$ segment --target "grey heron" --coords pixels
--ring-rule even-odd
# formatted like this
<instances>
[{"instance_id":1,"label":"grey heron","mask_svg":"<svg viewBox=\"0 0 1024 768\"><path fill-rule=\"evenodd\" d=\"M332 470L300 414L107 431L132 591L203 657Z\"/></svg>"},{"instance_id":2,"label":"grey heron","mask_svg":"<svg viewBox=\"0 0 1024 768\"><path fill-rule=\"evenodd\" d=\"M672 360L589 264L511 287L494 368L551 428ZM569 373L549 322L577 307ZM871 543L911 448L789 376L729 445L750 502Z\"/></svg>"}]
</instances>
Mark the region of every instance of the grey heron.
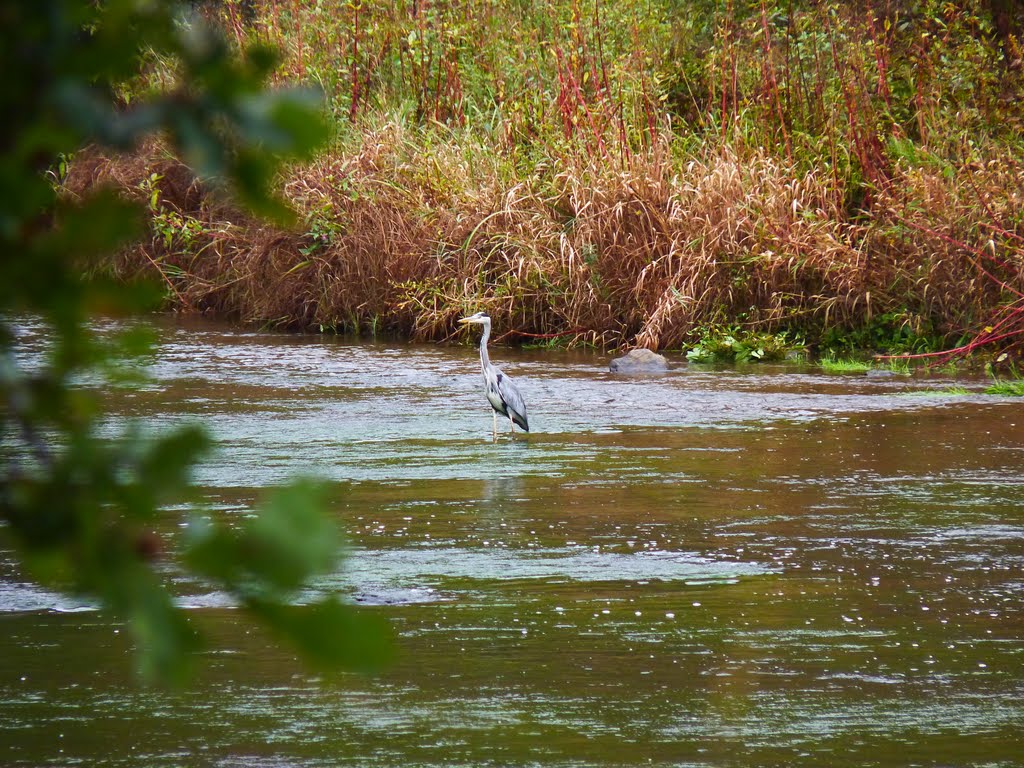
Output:
<instances>
[{"instance_id":1,"label":"grey heron","mask_svg":"<svg viewBox=\"0 0 1024 768\"><path fill-rule=\"evenodd\" d=\"M460 320L459 324L475 324L483 326L483 333L480 342L479 348L485 386L485 394L493 410L493 437L497 439L497 415L501 414L510 420L510 430L514 433L514 424L518 424L524 431L529 431L525 402L517 387L506 374L490 363L487 346L491 331L491 321L489 315L482 311Z\"/></svg>"}]
</instances>

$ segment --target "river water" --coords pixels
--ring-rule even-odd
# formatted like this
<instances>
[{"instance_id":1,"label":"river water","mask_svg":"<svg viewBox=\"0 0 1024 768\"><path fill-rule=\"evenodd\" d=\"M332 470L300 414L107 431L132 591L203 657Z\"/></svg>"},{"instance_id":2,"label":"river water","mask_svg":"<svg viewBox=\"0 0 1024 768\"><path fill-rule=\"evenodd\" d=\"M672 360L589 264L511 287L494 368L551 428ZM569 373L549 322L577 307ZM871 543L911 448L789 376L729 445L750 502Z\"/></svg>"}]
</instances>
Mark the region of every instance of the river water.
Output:
<instances>
[{"instance_id":1,"label":"river water","mask_svg":"<svg viewBox=\"0 0 1024 768\"><path fill-rule=\"evenodd\" d=\"M516 379L527 401L532 432L493 440L475 348L362 343L173 322L163 327L142 388L109 393L112 431L134 421L155 432L186 421L201 421L217 440L217 450L195 478L204 504L219 515L241 517L265 489L304 473L332 483L332 511L348 534L349 556L326 584L389 620L400 653L386 671L321 680L248 624L222 595L164 565L181 603L215 642L191 687L181 691L146 688L135 680L126 629L104 613L20 581L9 552L0 553L0 764L150 766L1018 766L1024 763L1024 417L1020 400L983 395L983 382L958 382L969 394L942 393L954 382L944 378L831 376L803 367L677 368L661 376L615 377L599 354L492 348L492 358ZM28 322L19 332L26 361L45 346L43 329ZM162 534L173 545L183 510L168 508Z\"/></svg>"}]
</instances>

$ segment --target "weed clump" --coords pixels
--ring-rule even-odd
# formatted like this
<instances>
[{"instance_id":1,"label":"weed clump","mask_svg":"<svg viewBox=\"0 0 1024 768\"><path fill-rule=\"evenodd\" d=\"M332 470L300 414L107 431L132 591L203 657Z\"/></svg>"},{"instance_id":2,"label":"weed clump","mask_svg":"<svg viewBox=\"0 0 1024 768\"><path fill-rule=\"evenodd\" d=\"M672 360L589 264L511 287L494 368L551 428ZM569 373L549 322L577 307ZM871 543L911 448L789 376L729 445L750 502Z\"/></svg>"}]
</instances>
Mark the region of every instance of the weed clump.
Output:
<instances>
[{"instance_id":1,"label":"weed clump","mask_svg":"<svg viewBox=\"0 0 1024 768\"><path fill-rule=\"evenodd\" d=\"M803 354L802 346L798 339L792 339L787 332L773 333L744 332L738 329L729 330L709 329L703 333L700 339L687 353L687 358L690 362L699 363L727 362L734 363L765 362L776 362L794 358L801 358Z\"/></svg>"},{"instance_id":2,"label":"weed clump","mask_svg":"<svg viewBox=\"0 0 1024 768\"><path fill-rule=\"evenodd\" d=\"M819 364L823 371L830 374L865 373L871 370L874 366L869 362L845 358L839 358L832 356L828 356L820 359Z\"/></svg>"}]
</instances>

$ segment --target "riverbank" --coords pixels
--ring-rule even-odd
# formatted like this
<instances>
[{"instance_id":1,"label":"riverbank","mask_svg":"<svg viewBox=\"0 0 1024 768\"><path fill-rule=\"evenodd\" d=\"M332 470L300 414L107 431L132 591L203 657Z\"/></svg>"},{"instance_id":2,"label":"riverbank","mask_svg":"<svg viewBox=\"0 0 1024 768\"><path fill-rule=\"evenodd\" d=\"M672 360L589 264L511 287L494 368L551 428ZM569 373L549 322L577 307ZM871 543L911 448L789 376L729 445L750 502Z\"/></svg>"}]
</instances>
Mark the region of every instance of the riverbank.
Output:
<instances>
[{"instance_id":1,"label":"riverbank","mask_svg":"<svg viewBox=\"0 0 1024 768\"><path fill-rule=\"evenodd\" d=\"M570 2L515 19L490 6L469 12L457 43L447 9L426 18L407 9L364 8L362 33L342 8L333 17L261 3L246 27L227 2L221 18L242 43L247 35L285 47L281 78L315 80L324 88L336 120L336 139L314 164L290 170L279 186L299 215L293 227L269 226L220 203L155 144L127 157L77 155L64 185L72 193L107 182L148 206L151 236L111 265L120 277L158 276L174 307L289 328L392 333L419 340L446 338L464 312L487 309L508 341L680 349L721 330L798 338L815 348L926 352L963 346L1014 351L1024 339L1024 154L1013 128L1021 107L1006 95L1021 79L1006 63L998 39L978 27L981 12L944 17L866 15L808 6L781 20L767 6L710 13L719 26L675 30L671 13L629 2L615 12L632 36ZM416 72L409 52L381 31L390 24L432 48ZM329 39L346 51L354 76L330 79ZM908 47L913 32L933 34L939 21L964 34L933 39L925 50ZM959 76L988 74L970 89L955 88L946 55L961 53ZM489 59L500 45L486 36L506 24L505 65ZM376 62L359 56L370 38L384 51ZM560 27L551 20L562 12L574 23ZM484 52L472 59L467 40Z\"/></svg>"}]
</instances>

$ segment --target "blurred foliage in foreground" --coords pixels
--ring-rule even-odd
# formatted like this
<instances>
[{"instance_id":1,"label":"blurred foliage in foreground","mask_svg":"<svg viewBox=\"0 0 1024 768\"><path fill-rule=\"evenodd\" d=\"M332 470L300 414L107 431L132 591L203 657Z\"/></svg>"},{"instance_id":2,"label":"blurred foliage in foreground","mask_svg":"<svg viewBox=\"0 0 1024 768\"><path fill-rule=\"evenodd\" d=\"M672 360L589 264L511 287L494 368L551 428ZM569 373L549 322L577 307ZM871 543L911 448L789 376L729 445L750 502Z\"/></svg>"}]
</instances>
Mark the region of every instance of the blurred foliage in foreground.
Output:
<instances>
[{"instance_id":1,"label":"blurred foliage in foreground","mask_svg":"<svg viewBox=\"0 0 1024 768\"><path fill-rule=\"evenodd\" d=\"M196 0L196 5L240 49L253 42L274 42L284 53L273 82L317 81L326 95L336 140L315 162L288 169L279 186L301 215L288 230L255 224L197 195L186 169L169 162L159 146L121 158L82 152L74 158L65 187L80 194L107 178L127 195L149 201L150 236L141 247L112 255L108 268L123 277L158 274L173 305L283 327L401 335L419 340L451 339L457 318L485 308L511 341L546 339L609 348L687 349L702 357L720 328L728 359L767 359L781 334L840 356L867 349L942 365L949 359L1024 355L1024 4L1000 0L546 0L431 2L407 0ZM127 101L178 89L182 67L153 54L120 92Z\"/></svg>"},{"instance_id":2,"label":"blurred foliage in foreground","mask_svg":"<svg viewBox=\"0 0 1024 768\"><path fill-rule=\"evenodd\" d=\"M266 90L265 83L277 60L272 49L253 45L236 55L213 30L187 17L176 3L133 0L0 1L0 68L6 73L0 95L0 303L0 544L15 549L26 574L45 586L93 599L129 622L137 639L141 672L150 680L181 681L202 640L170 596L156 564L166 544L152 530L162 507L184 496L193 467L211 443L199 428L187 427L154 439L102 436L99 399L79 383L109 366L112 357L137 354L148 346L144 333L104 343L89 332L89 318L95 311L125 313L146 309L154 291L85 278L93 262L141 234L142 210L113 193L97 190L75 199L57 196L55 190L69 155L88 143L126 151L160 131L196 173L258 214L287 218L287 208L270 193L270 178L283 159L306 159L327 134L317 93L300 89ZM335 569L340 535L320 509L321 492L309 483L279 489L253 518L237 528L198 518L190 523L183 551L184 565L229 592L275 635L293 643L306 659L323 668L380 662L384 633L333 597L294 606L298 594L311 577ZM182 75L177 89L128 106L116 99L119 84L136 72L141 57L155 53L177 62ZM43 362L18 357L15 340L19 317L43 318L52 336Z\"/></svg>"}]
</instances>

